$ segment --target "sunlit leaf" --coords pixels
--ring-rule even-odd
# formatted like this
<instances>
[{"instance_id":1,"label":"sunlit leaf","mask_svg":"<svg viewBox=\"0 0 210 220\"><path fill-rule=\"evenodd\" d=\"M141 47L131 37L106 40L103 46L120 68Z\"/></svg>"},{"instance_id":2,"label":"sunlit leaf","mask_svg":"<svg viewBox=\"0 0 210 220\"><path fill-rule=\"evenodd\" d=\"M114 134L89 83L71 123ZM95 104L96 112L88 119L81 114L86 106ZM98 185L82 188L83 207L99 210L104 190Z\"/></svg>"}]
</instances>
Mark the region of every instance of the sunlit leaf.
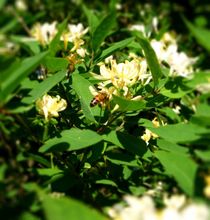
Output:
<instances>
[{"instance_id":1,"label":"sunlit leaf","mask_svg":"<svg viewBox=\"0 0 210 220\"><path fill-rule=\"evenodd\" d=\"M116 104L118 104L121 111L130 111L143 110L146 106L146 102L143 100L130 100L117 96L113 95L113 99Z\"/></svg>"},{"instance_id":2,"label":"sunlit leaf","mask_svg":"<svg viewBox=\"0 0 210 220\"><path fill-rule=\"evenodd\" d=\"M38 54L33 57L28 58L22 61L17 68L12 71L14 72L10 72L1 84L0 87L0 98L1 102L6 102L9 95L16 89L23 79L33 71L40 63L48 53L49 52L44 52L39 54Z\"/></svg>"},{"instance_id":3,"label":"sunlit leaf","mask_svg":"<svg viewBox=\"0 0 210 220\"><path fill-rule=\"evenodd\" d=\"M92 48L94 52L96 52L100 46L101 44L110 33L113 28L115 27L116 23L116 14L114 13L110 13L112 14L107 15L98 25L93 33L92 40Z\"/></svg>"},{"instance_id":4,"label":"sunlit leaf","mask_svg":"<svg viewBox=\"0 0 210 220\"><path fill-rule=\"evenodd\" d=\"M52 88L57 84L64 78L66 74L66 70L62 70L49 77L36 86L29 94L29 97L25 97L22 101L24 103L30 104L32 103L45 94Z\"/></svg>"},{"instance_id":5,"label":"sunlit leaf","mask_svg":"<svg viewBox=\"0 0 210 220\"><path fill-rule=\"evenodd\" d=\"M81 130L77 128L73 128L69 130L65 130L60 133L61 136L50 139L38 150L41 152L47 152L62 151L66 150L70 151L77 150L81 149L86 148L99 142L102 140L102 137L94 131L86 129Z\"/></svg>"},{"instance_id":6,"label":"sunlit leaf","mask_svg":"<svg viewBox=\"0 0 210 220\"><path fill-rule=\"evenodd\" d=\"M146 59L149 67L152 74L153 79L154 83L154 86L157 87L158 85L159 79L161 78L162 74L162 72L156 55L148 40L142 36L138 33L135 34L144 52L145 56Z\"/></svg>"},{"instance_id":7,"label":"sunlit leaf","mask_svg":"<svg viewBox=\"0 0 210 220\"><path fill-rule=\"evenodd\" d=\"M47 220L56 220L67 219L71 219L94 220L105 220L105 217L101 214L92 208L72 198L62 197L58 198L48 195L43 195L41 196L41 200L45 215L46 219Z\"/></svg>"},{"instance_id":8,"label":"sunlit leaf","mask_svg":"<svg viewBox=\"0 0 210 220\"><path fill-rule=\"evenodd\" d=\"M186 154L176 152L172 152L160 150L154 153L154 154L159 160L165 169L166 173L174 177L178 184L188 195L192 196L194 193L194 184L198 165Z\"/></svg>"},{"instance_id":9,"label":"sunlit leaf","mask_svg":"<svg viewBox=\"0 0 210 220\"><path fill-rule=\"evenodd\" d=\"M192 34L196 39L199 44L209 51L210 51L210 41L209 43L210 35L210 30L200 27L194 25L190 22L185 19L184 18L185 23L191 32Z\"/></svg>"},{"instance_id":10,"label":"sunlit leaf","mask_svg":"<svg viewBox=\"0 0 210 220\"><path fill-rule=\"evenodd\" d=\"M80 100L81 106L82 109L84 114L87 119L93 122L96 122L94 116L95 109L94 111L94 109L90 107L90 103L93 98L93 96L88 88L93 85L86 79L77 73L72 75L72 86L75 91L77 94Z\"/></svg>"},{"instance_id":11,"label":"sunlit leaf","mask_svg":"<svg viewBox=\"0 0 210 220\"><path fill-rule=\"evenodd\" d=\"M96 61L98 62L105 59L107 57L113 54L115 51L120 50L129 45L134 39L135 38L131 37L121 41L113 43L111 46L106 49L103 50L100 56Z\"/></svg>"},{"instance_id":12,"label":"sunlit leaf","mask_svg":"<svg viewBox=\"0 0 210 220\"><path fill-rule=\"evenodd\" d=\"M114 144L117 146L118 146L127 150L127 151L137 155L141 157L142 157L147 150L146 146L144 141L143 141L139 138L137 138L132 135L125 133L121 132L111 131L109 134L104 136L104 140L105 140Z\"/></svg>"}]
</instances>

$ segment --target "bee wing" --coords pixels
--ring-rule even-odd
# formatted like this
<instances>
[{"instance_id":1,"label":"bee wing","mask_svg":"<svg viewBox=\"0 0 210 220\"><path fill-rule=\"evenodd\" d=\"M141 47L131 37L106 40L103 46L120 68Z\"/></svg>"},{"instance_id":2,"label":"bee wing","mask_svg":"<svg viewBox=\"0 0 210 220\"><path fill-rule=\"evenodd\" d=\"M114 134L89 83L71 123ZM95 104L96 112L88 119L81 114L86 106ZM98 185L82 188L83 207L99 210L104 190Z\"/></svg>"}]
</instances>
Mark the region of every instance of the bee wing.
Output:
<instances>
[{"instance_id":1,"label":"bee wing","mask_svg":"<svg viewBox=\"0 0 210 220\"><path fill-rule=\"evenodd\" d=\"M89 90L93 96L99 95L98 94L98 92L94 86L89 86Z\"/></svg>"}]
</instances>

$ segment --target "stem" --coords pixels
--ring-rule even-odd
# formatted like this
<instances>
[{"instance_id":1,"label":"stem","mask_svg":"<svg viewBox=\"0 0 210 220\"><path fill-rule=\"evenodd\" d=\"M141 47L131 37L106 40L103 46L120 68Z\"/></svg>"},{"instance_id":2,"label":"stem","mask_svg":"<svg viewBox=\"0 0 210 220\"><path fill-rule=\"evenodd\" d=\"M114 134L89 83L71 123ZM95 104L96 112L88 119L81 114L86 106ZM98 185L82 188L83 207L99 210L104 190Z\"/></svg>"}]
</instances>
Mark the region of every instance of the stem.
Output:
<instances>
[{"instance_id":1,"label":"stem","mask_svg":"<svg viewBox=\"0 0 210 220\"><path fill-rule=\"evenodd\" d=\"M50 153L50 158L51 168L53 169L54 168L54 164L53 159L54 158L53 153Z\"/></svg>"},{"instance_id":2,"label":"stem","mask_svg":"<svg viewBox=\"0 0 210 220\"><path fill-rule=\"evenodd\" d=\"M107 127L121 115L125 112L119 112L117 115L113 116L113 115L100 127L97 131L97 133L102 133L106 128Z\"/></svg>"},{"instance_id":3,"label":"stem","mask_svg":"<svg viewBox=\"0 0 210 220\"><path fill-rule=\"evenodd\" d=\"M48 122L45 122L44 127L43 136L42 140L44 143L47 138L48 136L48 124L49 126Z\"/></svg>"}]
</instances>

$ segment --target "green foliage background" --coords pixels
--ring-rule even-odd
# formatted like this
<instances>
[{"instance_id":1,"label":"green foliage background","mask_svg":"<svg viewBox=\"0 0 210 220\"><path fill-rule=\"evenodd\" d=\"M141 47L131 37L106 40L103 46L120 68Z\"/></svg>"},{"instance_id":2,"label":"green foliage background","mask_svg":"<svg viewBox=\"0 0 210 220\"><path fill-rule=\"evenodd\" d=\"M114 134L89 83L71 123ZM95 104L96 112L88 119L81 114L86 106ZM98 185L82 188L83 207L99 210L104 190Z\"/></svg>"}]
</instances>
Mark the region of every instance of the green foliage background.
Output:
<instances>
[{"instance_id":1,"label":"green foliage background","mask_svg":"<svg viewBox=\"0 0 210 220\"><path fill-rule=\"evenodd\" d=\"M206 1L191 0L184 3L180 1L150 1L151 9L145 12L147 16L142 16L139 12L148 1L126 1L63 1L46 0L42 1L27 1L28 11L18 11L15 6L15 1L0 1L1 18L0 22L2 39L1 46L4 47L7 39L15 43L16 49L11 53L0 55L1 74L0 79L0 215L7 219L76 219L108 219L105 209L120 201L123 195L128 194L140 196L149 189L153 189L160 180L164 183L163 190L169 193L179 192L208 203L203 194L204 183L203 176L209 172L210 155L209 134L210 110L209 101L210 93L201 94L195 89L198 84L207 82L210 76L209 68L210 34L210 4ZM113 53L120 59L124 60L128 51L143 51L152 74L153 81L140 91L147 97L141 101L128 100L118 96L113 96L113 103L119 105L119 111L112 114L110 110L97 107L91 108L90 103L93 97L88 88L97 82L90 73L97 70L97 64ZM159 35L169 30L173 30L180 34L180 48L193 56L199 56L197 67L198 71L193 79L177 78L166 78L148 39L137 33L132 34L124 28L138 20L148 26L153 16L161 14ZM65 58L60 55L63 49L59 39L68 22L76 23L80 22L89 27L89 34L86 39L89 56L85 58L84 62L76 65L73 71L69 71L69 64ZM60 117L52 120L48 123L36 112L35 101L46 93L59 95L67 100L68 106L66 110L60 113ZM49 46L44 48L33 41L24 41L24 36L28 36L27 27L31 27L36 22L51 22L55 20L59 22L59 32ZM157 134L159 138L148 145L140 138L146 128ZM42 81L36 79L35 71L39 69L41 64L48 71L48 77ZM167 125L154 128L151 121L154 117L167 121ZM181 105L181 112L178 116L172 111L171 106ZM115 7L117 3L122 4L122 9L118 11ZM193 111L192 105L198 110ZM160 194L156 199L162 199Z\"/></svg>"}]
</instances>

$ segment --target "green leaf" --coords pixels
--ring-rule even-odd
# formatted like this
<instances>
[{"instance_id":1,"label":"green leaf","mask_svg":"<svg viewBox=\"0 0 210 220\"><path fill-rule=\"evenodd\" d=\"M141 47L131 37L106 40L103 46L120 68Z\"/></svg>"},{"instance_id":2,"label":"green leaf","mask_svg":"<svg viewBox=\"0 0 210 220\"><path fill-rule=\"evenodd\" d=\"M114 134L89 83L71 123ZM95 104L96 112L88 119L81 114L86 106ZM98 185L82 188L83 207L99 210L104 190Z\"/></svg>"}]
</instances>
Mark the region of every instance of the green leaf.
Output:
<instances>
[{"instance_id":1,"label":"green leaf","mask_svg":"<svg viewBox=\"0 0 210 220\"><path fill-rule=\"evenodd\" d=\"M197 169L198 167L196 163L186 154L181 153L177 152L170 152L159 150L154 153L154 154L159 160L165 169L166 173L174 177L180 187L190 196L192 196L194 192L194 185Z\"/></svg>"},{"instance_id":2,"label":"green leaf","mask_svg":"<svg viewBox=\"0 0 210 220\"><path fill-rule=\"evenodd\" d=\"M182 153L184 154L188 152L188 148L183 147L177 144L169 142L169 141L162 139L158 139L157 142L157 146L162 150L164 150L170 152L178 153Z\"/></svg>"},{"instance_id":3,"label":"green leaf","mask_svg":"<svg viewBox=\"0 0 210 220\"><path fill-rule=\"evenodd\" d=\"M43 176L47 176L51 177L53 176L62 174L64 171L59 169L55 167L53 168L39 168L35 170L37 171L39 175Z\"/></svg>"},{"instance_id":4,"label":"green leaf","mask_svg":"<svg viewBox=\"0 0 210 220\"><path fill-rule=\"evenodd\" d=\"M146 153L147 149L147 148L144 141L139 138L136 138L135 136L125 133L117 131L111 131L109 134L104 136L104 140L112 143L115 144L115 145L127 150L127 151L132 153L133 154L137 155L141 157Z\"/></svg>"},{"instance_id":5,"label":"green leaf","mask_svg":"<svg viewBox=\"0 0 210 220\"><path fill-rule=\"evenodd\" d=\"M93 13L93 11L88 8L83 4L82 8L88 20L88 24L89 26L91 35L92 35L98 25L99 21L98 17Z\"/></svg>"},{"instance_id":6,"label":"green leaf","mask_svg":"<svg viewBox=\"0 0 210 220\"><path fill-rule=\"evenodd\" d=\"M135 34L144 52L145 56L146 59L151 72L154 83L154 87L156 87L158 86L158 82L162 75L162 72L156 55L148 40L142 36L138 33Z\"/></svg>"},{"instance_id":7,"label":"green leaf","mask_svg":"<svg viewBox=\"0 0 210 220\"><path fill-rule=\"evenodd\" d=\"M68 60L64 58L56 57L46 57L43 63L43 65L49 70L47 71L54 72L62 70L67 69L67 68L69 64Z\"/></svg>"},{"instance_id":8,"label":"green leaf","mask_svg":"<svg viewBox=\"0 0 210 220\"><path fill-rule=\"evenodd\" d=\"M40 46L38 42L35 40L31 40L31 39L24 36L20 36L16 35L15 36L11 36L11 40L19 44L25 48L29 50L30 54L31 52L33 56L34 55L37 54L41 52L40 50Z\"/></svg>"},{"instance_id":9,"label":"green leaf","mask_svg":"<svg viewBox=\"0 0 210 220\"><path fill-rule=\"evenodd\" d=\"M187 94L188 93L192 91L192 88L189 88L185 83L183 78L181 77L177 77L173 79L172 79L166 83L164 87L163 86L159 93L170 98L180 98Z\"/></svg>"},{"instance_id":10,"label":"green leaf","mask_svg":"<svg viewBox=\"0 0 210 220\"><path fill-rule=\"evenodd\" d=\"M207 72L196 72L193 74L193 78L185 82L186 86L194 89L197 85L199 85L204 84L209 82L210 78L210 72L208 71L209 72L205 71Z\"/></svg>"},{"instance_id":11,"label":"green leaf","mask_svg":"<svg viewBox=\"0 0 210 220\"><path fill-rule=\"evenodd\" d=\"M96 52L102 43L105 39L110 33L113 28L115 27L116 23L116 14L114 13L110 13L99 23L94 32L92 38L92 48L94 52Z\"/></svg>"},{"instance_id":12,"label":"green leaf","mask_svg":"<svg viewBox=\"0 0 210 220\"><path fill-rule=\"evenodd\" d=\"M107 179L100 179L102 180L98 180L97 179L96 184L109 185L116 187L117 187L117 184L111 180Z\"/></svg>"},{"instance_id":13,"label":"green leaf","mask_svg":"<svg viewBox=\"0 0 210 220\"><path fill-rule=\"evenodd\" d=\"M36 86L29 94L29 97L27 97L23 98L22 102L27 104L31 104L32 103L45 94L52 88L62 80L65 76L67 71L66 70L62 70L49 77Z\"/></svg>"},{"instance_id":14,"label":"green leaf","mask_svg":"<svg viewBox=\"0 0 210 220\"><path fill-rule=\"evenodd\" d=\"M33 160L47 167L51 167L51 165L49 161L43 157L39 155L30 153L23 153L21 152L17 155L16 160L19 162L31 160Z\"/></svg>"},{"instance_id":15,"label":"green leaf","mask_svg":"<svg viewBox=\"0 0 210 220\"><path fill-rule=\"evenodd\" d=\"M205 162L210 162L210 150L195 150L195 154L198 155L196 156Z\"/></svg>"},{"instance_id":16,"label":"green leaf","mask_svg":"<svg viewBox=\"0 0 210 220\"><path fill-rule=\"evenodd\" d=\"M0 99L2 103L1 104L6 102L7 100L8 102L8 96L16 89L23 79L24 79L41 63L44 58L48 53L49 52L44 52L26 59L22 61L16 69L11 72L7 76L1 84L0 87Z\"/></svg>"},{"instance_id":17,"label":"green leaf","mask_svg":"<svg viewBox=\"0 0 210 220\"><path fill-rule=\"evenodd\" d=\"M18 218L18 220L40 220L40 218L34 215L29 212L25 212L21 213L21 214Z\"/></svg>"},{"instance_id":18,"label":"green leaf","mask_svg":"<svg viewBox=\"0 0 210 220\"><path fill-rule=\"evenodd\" d=\"M61 36L67 25L67 19L66 19L59 25L58 26L58 31L56 35L51 42L49 46L50 55L53 57L60 48L60 44L59 46Z\"/></svg>"},{"instance_id":19,"label":"green leaf","mask_svg":"<svg viewBox=\"0 0 210 220\"><path fill-rule=\"evenodd\" d=\"M191 23L185 19L184 20L184 21L186 25L191 32L194 37L196 38L197 42L207 50L210 51L210 40L209 42L210 36L210 30L203 28L195 26Z\"/></svg>"},{"instance_id":20,"label":"green leaf","mask_svg":"<svg viewBox=\"0 0 210 220\"><path fill-rule=\"evenodd\" d=\"M150 127L149 129L160 137L170 142L175 143L182 143L191 142L197 140L199 140L203 135L207 135L209 133L208 129L207 129L191 123L177 123L179 124L168 125L157 127L158 128Z\"/></svg>"},{"instance_id":21,"label":"green leaf","mask_svg":"<svg viewBox=\"0 0 210 220\"><path fill-rule=\"evenodd\" d=\"M115 164L120 165L125 165L135 167L139 167L139 165L137 161L133 155L125 154L126 153L112 152L107 152L106 155L106 159L110 161Z\"/></svg>"},{"instance_id":22,"label":"green leaf","mask_svg":"<svg viewBox=\"0 0 210 220\"><path fill-rule=\"evenodd\" d=\"M73 74L72 75L72 86L75 91L80 99L81 107L86 118L92 122L96 122L94 116L94 112L95 114L96 110L90 107L90 103L93 98L93 96L88 88L93 85L86 79L77 73Z\"/></svg>"},{"instance_id":23,"label":"green leaf","mask_svg":"<svg viewBox=\"0 0 210 220\"><path fill-rule=\"evenodd\" d=\"M135 38L131 37L121 41L113 43L109 48L103 50L100 56L96 61L96 62L100 62L100 61L105 59L107 57L114 53L115 51L120 50L128 46L134 39Z\"/></svg>"},{"instance_id":24,"label":"green leaf","mask_svg":"<svg viewBox=\"0 0 210 220\"><path fill-rule=\"evenodd\" d=\"M41 152L47 152L62 151L66 150L70 151L77 150L81 149L86 148L99 142L103 139L102 138L100 135L93 131L86 129L81 130L77 128L73 128L69 130L65 130L60 133L61 136L50 139L47 141L45 143L39 150Z\"/></svg>"},{"instance_id":25,"label":"green leaf","mask_svg":"<svg viewBox=\"0 0 210 220\"><path fill-rule=\"evenodd\" d=\"M71 198L63 197L58 198L44 194L41 194L40 196L45 215L46 219L47 220L59 220L64 219L75 220L79 219L86 220L105 220L105 217L101 214L95 210L80 202Z\"/></svg>"},{"instance_id":26,"label":"green leaf","mask_svg":"<svg viewBox=\"0 0 210 220\"><path fill-rule=\"evenodd\" d=\"M0 10L2 10L6 2L6 0L0 0Z\"/></svg>"},{"instance_id":27,"label":"green leaf","mask_svg":"<svg viewBox=\"0 0 210 220\"><path fill-rule=\"evenodd\" d=\"M209 127L210 121L210 117L209 113L210 111L210 107L209 105L204 103L200 103L200 104L196 106L196 113L191 117L190 122L191 122L200 126L207 127ZM208 136L205 137L208 138Z\"/></svg>"},{"instance_id":28,"label":"green leaf","mask_svg":"<svg viewBox=\"0 0 210 220\"><path fill-rule=\"evenodd\" d=\"M115 103L119 105L121 111L130 111L143 110L146 106L146 102L143 100L128 100L124 98L117 96L113 95L113 99Z\"/></svg>"}]
</instances>

